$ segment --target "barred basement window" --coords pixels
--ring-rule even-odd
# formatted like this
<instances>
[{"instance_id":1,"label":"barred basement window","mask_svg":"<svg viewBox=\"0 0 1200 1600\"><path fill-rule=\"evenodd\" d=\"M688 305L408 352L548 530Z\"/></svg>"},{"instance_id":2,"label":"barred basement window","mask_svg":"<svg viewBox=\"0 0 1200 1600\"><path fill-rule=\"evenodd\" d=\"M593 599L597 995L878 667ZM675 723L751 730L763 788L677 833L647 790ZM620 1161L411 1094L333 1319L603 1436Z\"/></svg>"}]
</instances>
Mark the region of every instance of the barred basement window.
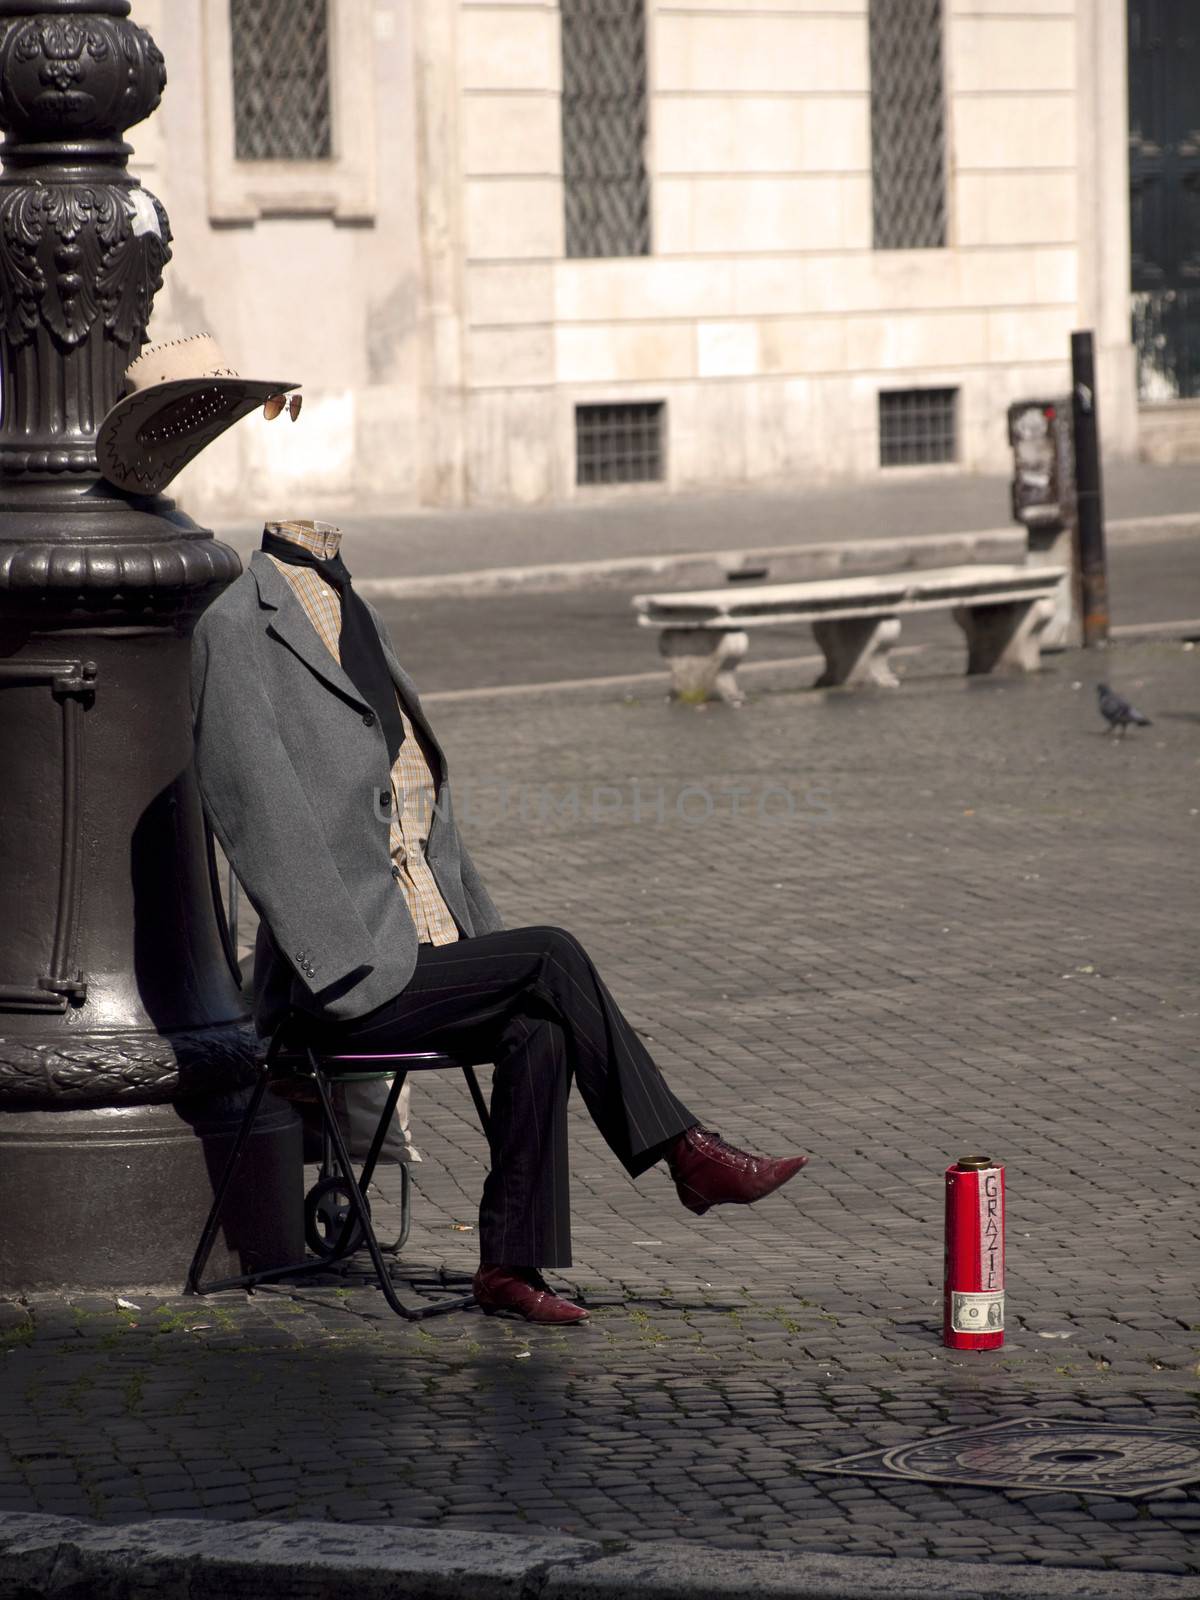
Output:
<instances>
[{"instance_id":1,"label":"barred basement window","mask_svg":"<svg viewBox=\"0 0 1200 1600\"><path fill-rule=\"evenodd\" d=\"M566 251L567 257L612 257L648 254L650 250L649 184L643 156L647 130L647 87L644 0L561 0L562 95L561 100Z\"/></svg>"},{"instance_id":2,"label":"barred basement window","mask_svg":"<svg viewBox=\"0 0 1200 1600\"><path fill-rule=\"evenodd\" d=\"M879 395L880 466L931 464L954 462L957 458L957 389L949 388L882 391Z\"/></svg>"},{"instance_id":3,"label":"barred basement window","mask_svg":"<svg viewBox=\"0 0 1200 1600\"><path fill-rule=\"evenodd\" d=\"M578 485L615 484L661 481L664 476L663 435L666 405L662 402L584 405L576 406L576 481Z\"/></svg>"},{"instance_id":4,"label":"barred basement window","mask_svg":"<svg viewBox=\"0 0 1200 1600\"><path fill-rule=\"evenodd\" d=\"M332 158L329 28L329 0L229 0L236 159L303 161Z\"/></svg>"},{"instance_id":5,"label":"barred basement window","mask_svg":"<svg viewBox=\"0 0 1200 1600\"><path fill-rule=\"evenodd\" d=\"M874 246L877 250L943 247L946 243L945 120L942 0L869 0L869 34Z\"/></svg>"}]
</instances>

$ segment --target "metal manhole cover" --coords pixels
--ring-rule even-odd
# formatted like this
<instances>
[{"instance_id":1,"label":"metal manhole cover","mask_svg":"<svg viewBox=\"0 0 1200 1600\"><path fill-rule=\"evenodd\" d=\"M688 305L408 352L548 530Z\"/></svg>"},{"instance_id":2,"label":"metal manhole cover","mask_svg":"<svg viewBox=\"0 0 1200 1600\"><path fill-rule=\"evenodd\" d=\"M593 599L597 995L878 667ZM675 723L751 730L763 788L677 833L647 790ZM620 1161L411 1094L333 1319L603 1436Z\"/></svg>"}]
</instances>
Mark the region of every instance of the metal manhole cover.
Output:
<instances>
[{"instance_id":1,"label":"metal manhole cover","mask_svg":"<svg viewBox=\"0 0 1200 1600\"><path fill-rule=\"evenodd\" d=\"M1023 1489L1067 1489L1133 1498L1200 1480L1200 1428L1180 1428L1026 1419L973 1428L953 1430L902 1445L855 1454L820 1466L805 1466L807 1471Z\"/></svg>"}]
</instances>

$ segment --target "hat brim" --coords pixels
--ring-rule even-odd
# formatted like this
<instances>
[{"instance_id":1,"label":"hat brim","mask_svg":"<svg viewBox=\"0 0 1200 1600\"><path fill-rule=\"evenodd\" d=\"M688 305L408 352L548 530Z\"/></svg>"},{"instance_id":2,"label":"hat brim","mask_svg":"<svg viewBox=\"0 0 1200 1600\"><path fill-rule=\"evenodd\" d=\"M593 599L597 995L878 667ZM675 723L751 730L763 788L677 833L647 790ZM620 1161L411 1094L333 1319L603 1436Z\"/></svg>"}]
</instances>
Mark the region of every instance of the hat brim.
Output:
<instances>
[{"instance_id":1,"label":"hat brim","mask_svg":"<svg viewBox=\"0 0 1200 1600\"><path fill-rule=\"evenodd\" d=\"M98 430L96 444L99 470L108 481L128 493L148 496L159 492L200 452L229 427L258 408L271 397L300 387L291 381L270 382L228 377L174 379L124 397L107 413Z\"/></svg>"}]
</instances>

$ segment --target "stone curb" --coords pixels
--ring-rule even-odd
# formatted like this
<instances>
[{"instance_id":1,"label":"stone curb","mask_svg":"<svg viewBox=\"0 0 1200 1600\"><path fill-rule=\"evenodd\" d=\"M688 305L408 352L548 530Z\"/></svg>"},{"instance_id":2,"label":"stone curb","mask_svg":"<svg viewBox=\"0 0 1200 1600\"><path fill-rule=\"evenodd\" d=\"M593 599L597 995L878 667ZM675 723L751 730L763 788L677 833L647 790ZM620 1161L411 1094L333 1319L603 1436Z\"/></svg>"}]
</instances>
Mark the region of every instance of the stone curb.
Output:
<instances>
[{"instance_id":1,"label":"stone curb","mask_svg":"<svg viewBox=\"0 0 1200 1600\"><path fill-rule=\"evenodd\" d=\"M985 531L841 541L806 545L761 547L612 558L603 560L505 567L413 577L369 578L356 581L356 587L367 599L472 598L521 593L549 593L591 589L624 589L634 586L713 587L727 582L730 574L765 567L772 582L801 581L866 573L884 564L892 569L921 568L977 562L1012 562L1025 558L1026 532L1014 525ZM1109 542L1127 544L1200 536L1200 512L1109 521L1106 531Z\"/></svg>"},{"instance_id":2,"label":"stone curb","mask_svg":"<svg viewBox=\"0 0 1200 1600\"><path fill-rule=\"evenodd\" d=\"M1110 641L1117 643L1132 643L1161 641L1174 642L1194 642L1200 639L1200 617L1170 621L1111 625L1109 632Z\"/></svg>"},{"instance_id":3,"label":"stone curb","mask_svg":"<svg viewBox=\"0 0 1200 1600\"><path fill-rule=\"evenodd\" d=\"M678 1541L602 1544L586 1540L353 1524L242 1522L171 1519L116 1525L34 1514L0 1514L0 1600L256 1600L266 1592L276 1600L432 1600L474 1600L479 1594L516 1600L620 1600L634 1594L660 1600L933 1600L1125 1600L1198 1600L1200 1579L1155 1574L898 1558L739 1552Z\"/></svg>"}]
</instances>

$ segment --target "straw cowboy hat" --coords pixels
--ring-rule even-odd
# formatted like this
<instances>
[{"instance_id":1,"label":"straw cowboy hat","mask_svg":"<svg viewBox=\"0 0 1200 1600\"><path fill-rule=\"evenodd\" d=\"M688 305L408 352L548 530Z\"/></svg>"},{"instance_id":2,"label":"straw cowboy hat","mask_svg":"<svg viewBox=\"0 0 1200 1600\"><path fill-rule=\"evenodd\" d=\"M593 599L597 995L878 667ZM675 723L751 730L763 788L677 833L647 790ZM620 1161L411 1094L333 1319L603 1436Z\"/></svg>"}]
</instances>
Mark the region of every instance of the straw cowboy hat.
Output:
<instances>
[{"instance_id":1,"label":"straw cowboy hat","mask_svg":"<svg viewBox=\"0 0 1200 1600\"><path fill-rule=\"evenodd\" d=\"M200 334L148 347L125 371L126 393L104 418L97 433L97 455L100 472L114 485L132 494L154 495L218 435L259 406L298 387L294 382L244 379L229 366L212 336ZM289 409L294 420L299 408L299 396L293 396Z\"/></svg>"}]
</instances>

